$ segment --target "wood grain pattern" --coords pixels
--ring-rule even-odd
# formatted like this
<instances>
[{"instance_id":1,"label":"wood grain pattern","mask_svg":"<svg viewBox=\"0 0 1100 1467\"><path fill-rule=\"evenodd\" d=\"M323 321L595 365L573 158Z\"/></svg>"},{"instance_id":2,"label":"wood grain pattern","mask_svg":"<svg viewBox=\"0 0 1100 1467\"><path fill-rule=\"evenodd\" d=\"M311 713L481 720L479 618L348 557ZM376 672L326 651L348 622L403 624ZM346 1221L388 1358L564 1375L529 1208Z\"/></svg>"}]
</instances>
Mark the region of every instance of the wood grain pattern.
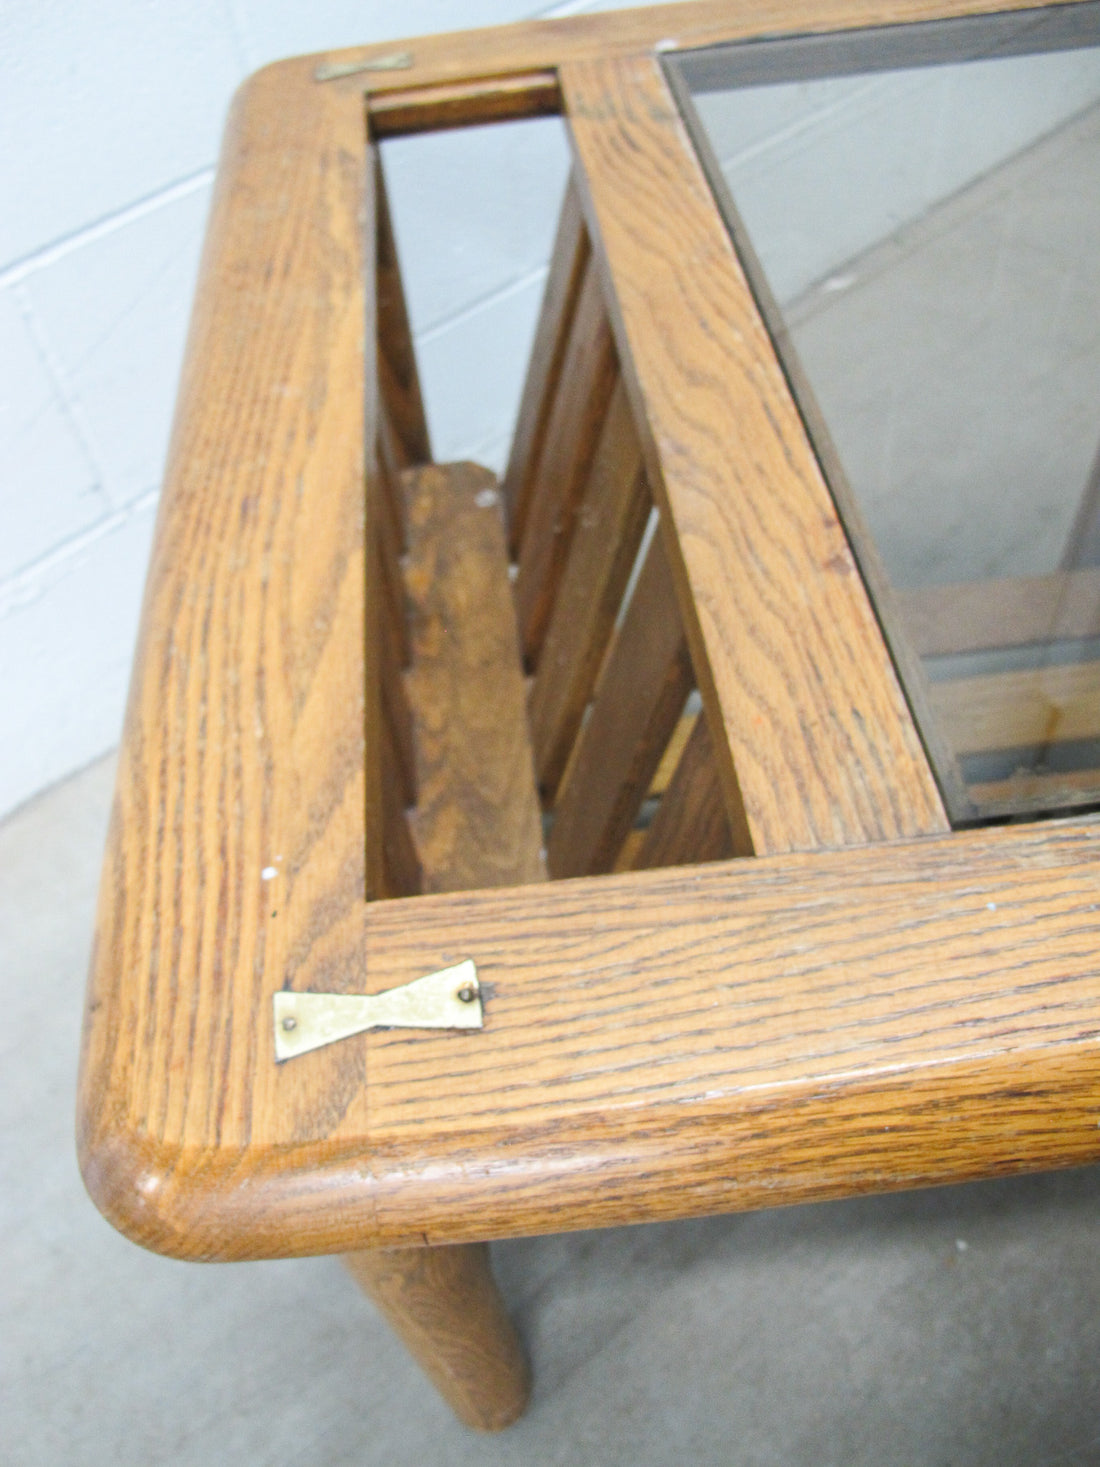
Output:
<instances>
[{"instance_id":1,"label":"wood grain pattern","mask_svg":"<svg viewBox=\"0 0 1100 1467\"><path fill-rule=\"evenodd\" d=\"M344 1262L460 1419L475 1429L497 1432L523 1414L530 1394L530 1370L523 1348L504 1307L491 1273L488 1247L476 1244L466 1246L362 1251L345 1255Z\"/></svg>"},{"instance_id":2,"label":"wood grain pattern","mask_svg":"<svg viewBox=\"0 0 1100 1467\"><path fill-rule=\"evenodd\" d=\"M1011 1172L1100 1156L1096 1086L1100 1008L1099 824L990 831L812 856L761 859L545 885L536 891L421 901L413 927L382 904L371 910L367 949L376 974L427 971L449 954L473 956L492 993L481 1043L393 1034L368 1038L377 1227L396 1239L416 1221L433 1237L462 1237L474 1219L490 1235L715 1211Z\"/></svg>"},{"instance_id":3,"label":"wood grain pattern","mask_svg":"<svg viewBox=\"0 0 1100 1467\"><path fill-rule=\"evenodd\" d=\"M200 1151L243 1154L279 1107L300 1139L324 1137L332 1126L305 1073L278 1080L270 1063L270 995L313 961L349 973L363 970L363 895L382 890L380 751L366 744L366 594L378 579L366 573L364 408L375 411L364 349L373 332L367 231L371 201L361 108L333 92L293 86L290 72L263 71L239 93L227 128L192 321L142 617L101 887L82 1061L79 1146L89 1188L107 1207L143 1214L151 1186L176 1194L173 1170ZM361 1057L344 1058L348 1107L362 1081ZM116 1165L128 1170L128 1199L117 1196ZM190 1202L170 1226L186 1239Z\"/></svg>"},{"instance_id":4,"label":"wood grain pattern","mask_svg":"<svg viewBox=\"0 0 1100 1467\"><path fill-rule=\"evenodd\" d=\"M420 132L554 115L560 110L560 95L555 71L548 70L533 73L464 81L390 92L368 98L368 116L372 136L378 140Z\"/></svg>"},{"instance_id":5,"label":"wood grain pattern","mask_svg":"<svg viewBox=\"0 0 1100 1467\"><path fill-rule=\"evenodd\" d=\"M591 713L582 730L556 804L547 855L549 874L557 878L611 871L693 685L692 667L667 558L660 533L652 537L630 603L610 648L596 690Z\"/></svg>"},{"instance_id":6,"label":"wood grain pattern","mask_svg":"<svg viewBox=\"0 0 1100 1467\"><path fill-rule=\"evenodd\" d=\"M516 606L525 661L535 668L571 542L577 508L616 379L615 355L601 289L595 270L589 264L585 268L543 444L531 489L515 584Z\"/></svg>"},{"instance_id":7,"label":"wood grain pattern","mask_svg":"<svg viewBox=\"0 0 1100 1467\"><path fill-rule=\"evenodd\" d=\"M666 790L629 869L647 869L753 855L746 822L742 819L737 829L732 829L725 806L705 714L696 715Z\"/></svg>"},{"instance_id":8,"label":"wood grain pattern","mask_svg":"<svg viewBox=\"0 0 1100 1467\"><path fill-rule=\"evenodd\" d=\"M424 467L405 476L410 544L405 576L411 605L413 667L407 679L417 748L419 795L414 828L428 890L445 891L518 884L545 879L541 831L502 519L495 475L473 464Z\"/></svg>"},{"instance_id":9,"label":"wood grain pattern","mask_svg":"<svg viewBox=\"0 0 1100 1467\"><path fill-rule=\"evenodd\" d=\"M603 658L639 546L651 501L641 466L641 457L624 389L618 383L611 400L580 505L571 548L529 697L528 710L538 781L544 801L553 802Z\"/></svg>"},{"instance_id":10,"label":"wood grain pattern","mask_svg":"<svg viewBox=\"0 0 1100 1467\"><path fill-rule=\"evenodd\" d=\"M396 902L363 908L370 986L379 989L472 955L488 998L484 1031L460 1035L372 1034L314 1055L313 1095L329 1096L349 1053L366 1054L371 1109L329 1113L327 1137L296 1141L290 1094L255 1115L257 1133L246 1150L218 1142L212 1118L196 1116L184 1154L107 1125L94 1157L98 1201L133 1238L179 1256L257 1257L344 1250L370 1243L452 1242L727 1210L1083 1163L1100 1157L1096 1087L1100 978L1100 823L1004 828L880 846Z\"/></svg>"},{"instance_id":11,"label":"wood grain pattern","mask_svg":"<svg viewBox=\"0 0 1100 1467\"><path fill-rule=\"evenodd\" d=\"M588 254L588 244L574 182L570 176L562 204L540 313L528 366L502 491L512 553L518 554L526 522L530 493L541 455Z\"/></svg>"},{"instance_id":12,"label":"wood grain pattern","mask_svg":"<svg viewBox=\"0 0 1100 1467\"><path fill-rule=\"evenodd\" d=\"M180 1257L239 1259L488 1237L703 1213L1095 1161L1100 1153L1097 1100L1100 826L1086 819L504 890L376 902L377 751L368 744L365 626L378 578L366 573L363 483L377 410L363 342L371 340L370 171L364 149L362 88L398 84L371 76L317 84L310 57L264 70L239 94L223 151L143 612L106 859L85 1022L79 1128L82 1172L99 1209L134 1241ZM629 49L656 27L690 39L944 13L931 5L672 5L656 17L588 16L507 35L426 41L400 84L480 74ZM378 991L468 955L477 960L486 998L486 1029L468 1034L362 1036L276 1067L271 1047L271 997L281 987ZM712 358L678 362L679 321L668 317L667 355L687 402L713 403ZM834 716L799 675L783 696L807 686L811 744ZM820 781L804 770L813 839L825 828ZM772 472L768 435L737 440ZM822 543L794 516L796 557ZM828 608L796 598L797 618L810 624ZM706 293L711 259L704 248L693 268ZM681 214L655 216L675 241ZM701 485L713 482L707 450L698 461ZM738 656L747 633L729 622ZM804 797L788 779L781 800Z\"/></svg>"},{"instance_id":13,"label":"wood grain pattern","mask_svg":"<svg viewBox=\"0 0 1100 1467\"><path fill-rule=\"evenodd\" d=\"M742 801L755 850L762 853L886 839L947 829L946 816L836 512L715 203L658 66L647 58L621 62L575 61L562 68L562 84L589 228L653 491L661 508L692 654L711 728L726 730L716 753L730 811Z\"/></svg>"},{"instance_id":14,"label":"wood grain pattern","mask_svg":"<svg viewBox=\"0 0 1100 1467\"><path fill-rule=\"evenodd\" d=\"M377 362L385 419L392 432L392 440L402 466L431 462L431 449L393 229L386 193L384 175L377 149L372 148L374 182L377 254L375 280L378 344Z\"/></svg>"}]
</instances>

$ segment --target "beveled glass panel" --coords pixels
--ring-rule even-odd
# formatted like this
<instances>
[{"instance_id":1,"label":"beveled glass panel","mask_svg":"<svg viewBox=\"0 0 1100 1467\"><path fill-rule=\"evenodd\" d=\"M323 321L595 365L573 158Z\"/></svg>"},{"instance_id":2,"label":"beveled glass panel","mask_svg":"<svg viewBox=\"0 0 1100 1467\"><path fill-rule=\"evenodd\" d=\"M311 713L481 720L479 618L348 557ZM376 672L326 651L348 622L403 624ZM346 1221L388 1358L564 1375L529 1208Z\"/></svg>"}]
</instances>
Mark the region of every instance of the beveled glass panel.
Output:
<instances>
[{"instance_id":1,"label":"beveled glass panel","mask_svg":"<svg viewBox=\"0 0 1100 1467\"><path fill-rule=\"evenodd\" d=\"M1040 813L1100 802L1100 5L733 45L689 54L670 64L671 76L860 561L954 820Z\"/></svg>"}]
</instances>

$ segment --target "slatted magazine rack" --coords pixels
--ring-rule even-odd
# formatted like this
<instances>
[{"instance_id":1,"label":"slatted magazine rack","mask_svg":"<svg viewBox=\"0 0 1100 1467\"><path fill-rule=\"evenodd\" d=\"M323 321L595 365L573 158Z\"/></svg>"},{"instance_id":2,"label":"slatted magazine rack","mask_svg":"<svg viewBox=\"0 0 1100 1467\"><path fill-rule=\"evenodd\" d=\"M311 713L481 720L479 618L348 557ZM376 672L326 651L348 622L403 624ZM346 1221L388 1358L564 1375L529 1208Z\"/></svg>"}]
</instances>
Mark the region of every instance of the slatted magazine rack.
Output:
<instances>
[{"instance_id":1,"label":"slatted magazine rack","mask_svg":"<svg viewBox=\"0 0 1100 1467\"><path fill-rule=\"evenodd\" d=\"M1100 1154L1099 826L1089 813L954 829L857 561L664 66L669 53L775 33L813 33L990 9L971 0L787 1L782 5L689 3L299 58L259 72L236 99L218 178L149 578L103 880L81 1068L80 1149L86 1184L105 1215L137 1243L184 1259L209 1260L342 1253L465 1421L495 1428L523 1410L527 1369L487 1269L489 1239L687 1216L1090 1162ZM507 474L432 463L377 142L405 132L552 113L563 116L574 158Z\"/></svg>"}]
</instances>

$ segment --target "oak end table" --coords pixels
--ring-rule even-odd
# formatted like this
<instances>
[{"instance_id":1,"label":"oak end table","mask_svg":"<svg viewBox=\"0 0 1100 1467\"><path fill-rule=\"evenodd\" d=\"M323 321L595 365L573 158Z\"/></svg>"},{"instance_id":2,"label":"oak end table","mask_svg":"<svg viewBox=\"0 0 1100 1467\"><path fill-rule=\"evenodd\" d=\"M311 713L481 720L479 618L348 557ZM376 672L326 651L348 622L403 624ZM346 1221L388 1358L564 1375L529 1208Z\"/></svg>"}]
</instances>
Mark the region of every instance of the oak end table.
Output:
<instances>
[{"instance_id":1,"label":"oak end table","mask_svg":"<svg viewBox=\"0 0 1100 1467\"><path fill-rule=\"evenodd\" d=\"M498 1429L523 1411L530 1373L489 1271L487 1243L505 1237L709 1214L1096 1162L1100 1149L1100 472L1080 456L1096 449L1094 239L1069 262L1032 244L1021 305L1025 407L1009 398L1010 354L995 333L1029 230L1080 242L1098 136L1100 13L1092 2L1029 10L978 0L707 0L365 47L276 63L244 84L228 124L191 327L122 743L88 994L78 1111L81 1170L103 1215L138 1244L184 1260L238 1260L341 1253L465 1422ZM573 161L507 472L432 462L379 146L409 132L560 115ZM1048 394L1059 426L1039 472L1016 426L1039 415ZM967 123L969 96L992 118L1001 95L1023 98L1003 136ZM897 155L877 183L860 160L897 135ZM986 406L960 405L969 382L991 389ZM1061 304L1026 313L1046 280Z\"/></svg>"}]
</instances>

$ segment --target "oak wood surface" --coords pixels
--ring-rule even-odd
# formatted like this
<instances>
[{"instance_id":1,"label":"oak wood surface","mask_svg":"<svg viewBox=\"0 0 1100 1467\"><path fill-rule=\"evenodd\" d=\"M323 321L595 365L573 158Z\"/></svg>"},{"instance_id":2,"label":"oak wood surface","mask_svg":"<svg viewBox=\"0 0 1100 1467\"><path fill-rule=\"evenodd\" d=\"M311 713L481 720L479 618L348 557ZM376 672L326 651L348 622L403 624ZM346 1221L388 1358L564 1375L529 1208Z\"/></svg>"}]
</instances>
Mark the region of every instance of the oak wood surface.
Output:
<instances>
[{"instance_id":1,"label":"oak wood surface","mask_svg":"<svg viewBox=\"0 0 1100 1467\"><path fill-rule=\"evenodd\" d=\"M473 464L426 466L405 475L409 544L405 578L410 602L413 664L407 678L417 750L419 800L413 823L428 890L445 891L518 884L545 879L541 830L503 525L495 475Z\"/></svg>"},{"instance_id":2,"label":"oak wood surface","mask_svg":"<svg viewBox=\"0 0 1100 1467\"><path fill-rule=\"evenodd\" d=\"M141 1157L149 1156L152 1178L168 1152L193 1155L197 1134L242 1153L281 1090L294 1133L323 1138L333 1119L303 1074L279 1081L268 1062L271 994L313 954L349 973L364 966L362 911L365 892L384 890L379 750L367 746L365 661L366 593L364 499L364 410L374 412L373 373L366 372L366 342L374 338L367 231L371 197L361 109L352 98L292 81L294 72L268 68L239 92L228 124L197 291L143 609L102 879L87 1002L78 1123L83 1170L93 1197L115 1192L108 1178L121 1147L130 1165L130 1199L107 1201L107 1212L146 1206ZM342 1109L361 1106L362 1056L344 1054Z\"/></svg>"},{"instance_id":3,"label":"oak wood surface","mask_svg":"<svg viewBox=\"0 0 1100 1467\"><path fill-rule=\"evenodd\" d=\"M517 554L522 541L532 484L537 470L560 375L588 253L588 244L574 182L570 177L562 203L535 338L528 363L518 415L502 489L512 551Z\"/></svg>"},{"instance_id":4,"label":"oak wood surface","mask_svg":"<svg viewBox=\"0 0 1100 1467\"><path fill-rule=\"evenodd\" d=\"M390 908L373 910L367 945L376 968L427 969L445 953L469 953L494 991L481 1046L391 1034L369 1038L375 1176L394 1165L394 1184L379 1180L377 1225L397 1232L431 1210L458 1237L463 1196L482 1227L537 1230L756 1205L999 1173L1097 1156L1098 978L1098 825L991 831L820 856L746 861L549 885L532 894L541 910L507 892L473 899L461 915L422 903L416 927L397 926Z\"/></svg>"},{"instance_id":5,"label":"oak wood surface","mask_svg":"<svg viewBox=\"0 0 1100 1467\"><path fill-rule=\"evenodd\" d=\"M344 1262L462 1421L477 1429L496 1432L520 1417L527 1403L531 1382L530 1369L518 1336L505 1311L491 1272L488 1247L473 1244L462 1246L361 1251L345 1255Z\"/></svg>"},{"instance_id":6,"label":"oak wood surface","mask_svg":"<svg viewBox=\"0 0 1100 1467\"><path fill-rule=\"evenodd\" d=\"M979 831L905 843L370 904L360 910L369 988L380 990L469 955L475 959L486 1000L486 1029L462 1034L373 1033L265 1071L266 1023L257 1035L251 1083L221 1100L228 1114L252 1103L249 1138L219 1132L216 1108L195 1108L186 1138L136 1130L116 1114L104 1118L84 1169L100 1208L135 1241L178 1256L240 1258L341 1251L373 1244L454 1242L729 1210L1082 1163L1100 1158L1096 1089L1100 1024L1100 823L1080 822ZM320 987L334 977L322 951L296 973L296 987ZM117 1093L148 1100L149 1076L135 1073ZM357 1103L364 1064L369 1075L369 1113ZM277 1094L263 1103L269 1076Z\"/></svg>"},{"instance_id":7,"label":"oak wood surface","mask_svg":"<svg viewBox=\"0 0 1100 1467\"><path fill-rule=\"evenodd\" d=\"M378 415L364 348L371 334L370 163L364 148L362 89L397 85L379 73L317 84L309 57L265 69L238 96L223 152L148 581L105 865L86 1015L79 1121L82 1172L100 1210L135 1241L184 1258L248 1258L485 1237L707 1212L1091 1161L1097 1159L1098 827L1087 819L505 890L372 902L382 786L376 786L364 630L378 578L366 574L363 482ZM571 56L629 50L661 25L682 38L945 13L927 5L805 5L669 6L661 18L582 17L509 35L425 42L402 85L490 70L534 69ZM271 1036L271 996L281 987L375 992L467 955L479 962L487 1028L471 1035L365 1035L276 1067ZM803 710L814 731L834 717L811 698ZM820 826L819 786L810 775L804 795Z\"/></svg>"},{"instance_id":8,"label":"oak wood surface","mask_svg":"<svg viewBox=\"0 0 1100 1467\"><path fill-rule=\"evenodd\" d=\"M613 628L650 509L650 497L641 467L641 455L622 383L615 388L601 432L577 516L572 545L529 696L529 716L539 787L546 802L554 799Z\"/></svg>"},{"instance_id":9,"label":"oak wood surface","mask_svg":"<svg viewBox=\"0 0 1100 1467\"><path fill-rule=\"evenodd\" d=\"M692 667L662 538L659 532L652 537L628 607L611 644L595 692L591 713L582 730L556 801L547 854L549 873L557 878L611 871L693 685Z\"/></svg>"},{"instance_id":10,"label":"oak wood surface","mask_svg":"<svg viewBox=\"0 0 1100 1467\"><path fill-rule=\"evenodd\" d=\"M757 853L830 846L945 830L946 816L846 538L730 240L659 67L647 57L622 61L575 61L562 66L562 87L588 226L642 443L649 481L661 508L687 633L712 730L725 729L716 754L730 812L742 805Z\"/></svg>"},{"instance_id":11,"label":"oak wood surface","mask_svg":"<svg viewBox=\"0 0 1100 1467\"><path fill-rule=\"evenodd\" d=\"M599 279L590 261L585 267L545 435L529 493L515 584L516 610L525 660L532 669L537 663L572 538L576 512L616 380L615 354Z\"/></svg>"},{"instance_id":12,"label":"oak wood surface","mask_svg":"<svg viewBox=\"0 0 1100 1467\"><path fill-rule=\"evenodd\" d=\"M695 716L658 808L631 864L631 869L644 869L752 855L752 848L744 819L734 831L725 808L705 714Z\"/></svg>"}]
</instances>

